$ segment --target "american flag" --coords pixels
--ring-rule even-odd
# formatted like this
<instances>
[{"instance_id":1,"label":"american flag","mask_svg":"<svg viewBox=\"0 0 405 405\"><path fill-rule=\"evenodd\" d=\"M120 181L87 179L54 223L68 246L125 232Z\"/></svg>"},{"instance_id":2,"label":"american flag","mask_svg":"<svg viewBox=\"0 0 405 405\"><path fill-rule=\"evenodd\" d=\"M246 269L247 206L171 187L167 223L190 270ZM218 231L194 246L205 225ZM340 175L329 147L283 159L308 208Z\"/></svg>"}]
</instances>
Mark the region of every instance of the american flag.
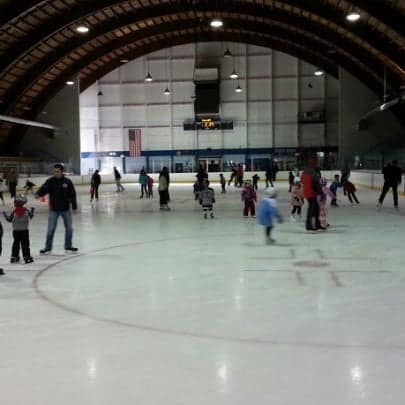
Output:
<instances>
[{"instance_id":1,"label":"american flag","mask_svg":"<svg viewBox=\"0 0 405 405\"><path fill-rule=\"evenodd\" d=\"M131 157L134 157L141 156L141 129L129 129L129 153Z\"/></svg>"}]
</instances>

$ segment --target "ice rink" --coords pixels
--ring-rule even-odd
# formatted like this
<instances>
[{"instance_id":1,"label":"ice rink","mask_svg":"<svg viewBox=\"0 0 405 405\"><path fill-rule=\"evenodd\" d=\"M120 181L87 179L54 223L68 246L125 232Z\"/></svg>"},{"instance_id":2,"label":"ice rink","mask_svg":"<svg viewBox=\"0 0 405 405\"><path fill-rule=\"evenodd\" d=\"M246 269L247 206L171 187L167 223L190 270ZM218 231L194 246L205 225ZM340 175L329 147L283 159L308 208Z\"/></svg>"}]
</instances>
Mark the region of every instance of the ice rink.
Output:
<instances>
[{"instance_id":1,"label":"ice rink","mask_svg":"<svg viewBox=\"0 0 405 405\"><path fill-rule=\"evenodd\" d=\"M252 219L243 219L239 190L232 187L223 196L216 187L215 219L203 220L200 206L194 202L191 185L172 185L171 190L171 212L159 212L158 198L140 200L138 185L128 185L124 193L117 194L113 185L102 186L100 202L89 203L88 187L79 188L79 209L74 218L74 243L80 250L78 255L65 255L63 251L63 223L59 222L52 256L39 257L38 252L44 245L48 206L31 198L28 207L36 206L36 215L31 223L31 245L35 263L28 265L8 263L11 249L11 225L4 220L3 255L0 262L7 275L0 276L0 380L2 405L248 405L346 405L350 404L399 405L404 399L405 353L405 237L405 201L401 196L399 212L393 210L392 195L387 195L382 211L376 209L378 191L360 189L357 194L361 204L353 205L340 193L339 208L329 209L331 228L326 232L307 234L303 222L289 223L289 196L286 183L280 183L279 201L285 221L274 229L275 245L265 245L263 229Z\"/></svg>"}]
</instances>

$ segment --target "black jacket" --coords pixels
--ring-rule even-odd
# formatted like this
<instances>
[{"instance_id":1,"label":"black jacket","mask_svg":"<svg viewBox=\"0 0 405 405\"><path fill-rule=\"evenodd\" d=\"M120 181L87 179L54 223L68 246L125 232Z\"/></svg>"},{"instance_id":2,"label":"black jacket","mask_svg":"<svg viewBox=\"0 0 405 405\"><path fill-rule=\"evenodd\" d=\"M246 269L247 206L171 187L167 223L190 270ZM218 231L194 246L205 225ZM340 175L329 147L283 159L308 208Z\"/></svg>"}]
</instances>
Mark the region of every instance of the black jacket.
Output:
<instances>
[{"instance_id":1,"label":"black jacket","mask_svg":"<svg viewBox=\"0 0 405 405\"><path fill-rule=\"evenodd\" d=\"M77 205L76 194L74 186L71 180L65 177L59 178L51 177L44 183L36 193L38 197L49 195L49 206L52 211L64 211L69 210L71 205L73 210L77 210Z\"/></svg>"},{"instance_id":2,"label":"black jacket","mask_svg":"<svg viewBox=\"0 0 405 405\"><path fill-rule=\"evenodd\" d=\"M98 174L93 174L91 180L91 185L95 187L100 185L101 183L101 176Z\"/></svg>"},{"instance_id":3,"label":"black jacket","mask_svg":"<svg viewBox=\"0 0 405 405\"><path fill-rule=\"evenodd\" d=\"M383 169L384 179L385 182L392 185L396 185L400 184L402 179L401 170L398 166L389 164Z\"/></svg>"}]
</instances>

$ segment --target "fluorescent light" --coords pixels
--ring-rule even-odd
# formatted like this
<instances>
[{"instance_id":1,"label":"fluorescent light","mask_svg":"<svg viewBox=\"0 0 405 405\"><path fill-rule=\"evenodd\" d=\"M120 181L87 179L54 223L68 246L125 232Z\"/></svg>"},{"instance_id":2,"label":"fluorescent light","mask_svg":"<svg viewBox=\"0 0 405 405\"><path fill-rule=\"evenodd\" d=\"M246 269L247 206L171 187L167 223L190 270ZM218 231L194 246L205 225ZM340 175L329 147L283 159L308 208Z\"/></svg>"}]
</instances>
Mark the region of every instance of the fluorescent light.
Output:
<instances>
[{"instance_id":1,"label":"fluorescent light","mask_svg":"<svg viewBox=\"0 0 405 405\"><path fill-rule=\"evenodd\" d=\"M346 17L347 20L351 22L355 22L359 20L361 17L361 15L359 13L355 12L350 12Z\"/></svg>"},{"instance_id":2,"label":"fluorescent light","mask_svg":"<svg viewBox=\"0 0 405 405\"><path fill-rule=\"evenodd\" d=\"M231 74L230 73L230 78L235 79L237 79L239 77L234 68Z\"/></svg>"},{"instance_id":3,"label":"fluorescent light","mask_svg":"<svg viewBox=\"0 0 405 405\"><path fill-rule=\"evenodd\" d=\"M127 59L121 59L120 62L123 63L127 63L130 61Z\"/></svg>"},{"instance_id":4,"label":"fluorescent light","mask_svg":"<svg viewBox=\"0 0 405 405\"><path fill-rule=\"evenodd\" d=\"M167 87L164 91L164 95L170 95L170 91Z\"/></svg>"},{"instance_id":5,"label":"fluorescent light","mask_svg":"<svg viewBox=\"0 0 405 405\"><path fill-rule=\"evenodd\" d=\"M218 28L223 26L223 21L217 18L213 19L210 23L210 26L214 28Z\"/></svg>"},{"instance_id":6,"label":"fluorescent light","mask_svg":"<svg viewBox=\"0 0 405 405\"><path fill-rule=\"evenodd\" d=\"M82 26L78 26L76 29L76 31L82 34L84 34L89 32L89 28L87 26L81 25Z\"/></svg>"},{"instance_id":7,"label":"fluorescent light","mask_svg":"<svg viewBox=\"0 0 405 405\"><path fill-rule=\"evenodd\" d=\"M75 82L70 80L68 82L67 80L65 84L71 86L75 84Z\"/></svg>"},{"instance_id":8,"label":"fluorescent light","mask_svg":"<svg viewBox=\"0 0 405 405\"><path fill-rule=\"evenodd\" d=\"M325 72L321 69L317 69L314 73L315 76L320 76L324 75Z\"/></svg>"},{"instance_id":9,"label":"fluorescent light","mask_svg":"<svg viewBox=\"0 0 405 405\"><path fill-rule=\"evenodd\" d=\"M240 93L243 91L241 87L239 86L241 85L238 85L235 90L235 92Z\"/></svg>"},{"instance_id":10,"label":"fluorescent light","mask_svg":"<svg viewBox=\"0 0 405 405\"><path fill-rule=\"evenodd\" d=\"M153 79L151 74L149 71L145 78L145 81L148 82L152 82Z\"/></svg>"}]
</instances>

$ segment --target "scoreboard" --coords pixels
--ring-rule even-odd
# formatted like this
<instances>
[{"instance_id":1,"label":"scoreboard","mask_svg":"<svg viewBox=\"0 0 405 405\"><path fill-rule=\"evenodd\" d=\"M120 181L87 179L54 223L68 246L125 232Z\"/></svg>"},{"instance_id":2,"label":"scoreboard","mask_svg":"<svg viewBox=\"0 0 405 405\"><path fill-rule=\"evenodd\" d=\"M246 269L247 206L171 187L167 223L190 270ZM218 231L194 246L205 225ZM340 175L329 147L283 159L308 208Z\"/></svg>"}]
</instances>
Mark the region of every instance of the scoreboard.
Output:
<instances>
[{"instance_id":1,"label":"scoreboard","mask_svg":"<svg viewBox=\"0 0 405 405\"><path fill-rule=\"evenodd\" d=\"M211 117L207 117L194 121L188 121L184 122L183 127L184 131L191 130L233 130L233 121L227 120L228 121L223 121L219 119L209 118Z\"/></svg>"}]
</instances>

